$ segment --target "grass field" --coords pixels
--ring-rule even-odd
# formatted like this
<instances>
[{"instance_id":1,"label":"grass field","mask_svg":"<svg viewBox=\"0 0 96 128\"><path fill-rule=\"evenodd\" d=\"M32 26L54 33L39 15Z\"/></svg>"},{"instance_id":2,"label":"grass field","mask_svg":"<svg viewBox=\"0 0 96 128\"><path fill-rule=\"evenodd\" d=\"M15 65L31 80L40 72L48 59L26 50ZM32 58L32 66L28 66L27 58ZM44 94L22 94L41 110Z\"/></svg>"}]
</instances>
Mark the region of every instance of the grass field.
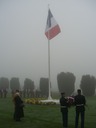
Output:
<instances>
[{"instance_id":1,"label":"grass field","mask_svg":"<svg viewBox=\"0 0 96 128\"><path fill-rule=\"evenodd\" d=\"M14 106L12 102L12 98L5 98L7 99L0 98L0 128L62 128L62 119L60 111L60 109L59 105L32 105L26 104L24 110L25 116L22 120L21 122L15 122L13 119ZM87 101L88 107L86 107L85 124L85 128L96 128L96 97L90 97L92 98L87 98ZM69 123L68 121L69 127L67 128L74 128L75 116L75 107L71 107L70 109L69 107Z\"/></svg>"}]
</instances>

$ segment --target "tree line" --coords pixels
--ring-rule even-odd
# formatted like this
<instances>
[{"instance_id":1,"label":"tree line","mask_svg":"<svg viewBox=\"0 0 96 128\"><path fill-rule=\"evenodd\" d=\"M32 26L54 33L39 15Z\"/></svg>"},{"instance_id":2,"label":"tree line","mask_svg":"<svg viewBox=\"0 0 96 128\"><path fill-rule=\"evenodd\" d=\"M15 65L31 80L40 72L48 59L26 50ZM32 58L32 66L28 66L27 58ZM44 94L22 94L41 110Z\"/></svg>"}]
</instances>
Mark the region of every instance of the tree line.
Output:
<instances>
[{"instance_id":1,"label":"tree line","mask_svg":"<svg viewBox=\"0 0 96 128\"><path fill-rule=\"evenodd\" d=\"M9 80L8 78L2 77L0 79L0 97L6 97L7 95L7 93L10 87L11 91L11 93L14 94L15 90L20 90L21 93L23 97L48 97L49 87L47 86L49 86L48 82L48 78L40 78L39 86L39 90L35 90L35 86L34 81L28 78L27 77L24 81L23 89L21 89L21 87L20 83L19 78L14 77ZM64 91L68 96L70 95L74 95L75 89L75 84L76 78L74 74L69 72L62 72L57 75L57 83L58 89L60 93ZM87 75L83 75L81 79L81 81L79 87L82 91L85 96L91 96L95 95L96 83L96 79L95 77L88 74Z\"/></svg>"},{"instance_id":2,"label":"tree line","mask_svg":"<svg viewBox=\"0 0 96 128\"><path fill-rule=\"evenodd\" d=\"M57 75L57 80L58 84L59 92L63 92L62 91L66 92L67 95L72 95L73 94L74 96L75 88L75 84L76 78L74 74L69 72L66 73L62 72L61 73ZM95 77L88 74L87 75L83 75L81 79L79 87L82 91L85 96L91 96L95 95L96 83L96 78Z\"/></svg>"}]
</instances>

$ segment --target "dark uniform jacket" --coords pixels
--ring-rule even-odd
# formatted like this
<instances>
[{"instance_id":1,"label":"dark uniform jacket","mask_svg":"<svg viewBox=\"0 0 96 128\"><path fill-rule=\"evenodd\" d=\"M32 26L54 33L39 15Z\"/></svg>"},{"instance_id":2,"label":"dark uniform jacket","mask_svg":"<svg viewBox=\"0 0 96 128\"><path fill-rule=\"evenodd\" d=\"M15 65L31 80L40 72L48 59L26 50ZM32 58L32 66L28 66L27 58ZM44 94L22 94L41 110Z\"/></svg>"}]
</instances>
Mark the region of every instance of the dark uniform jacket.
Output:
<instances>
[{"instance_id":1,"label":"dark uniform jacket","mask_svg":"<svg viewBox=\"0 0 96 128\"><path fill-rule=\"evenodd\" d=\"M61 97L60 99L61 111L61 112L68 111L68 101L65 97Z\"/></svg>"},{"instance_id":2,"label":"dark uniform jacket","mask_svg":"<svg viewBox=\"0 0 96 128\"><path fill-rule=\"evenodd\" d=\"M85 96L81 95L76 95L75 97L75 101L76 111L85 111L85 105L86 103Z\"/></svg>"}]
</instances>

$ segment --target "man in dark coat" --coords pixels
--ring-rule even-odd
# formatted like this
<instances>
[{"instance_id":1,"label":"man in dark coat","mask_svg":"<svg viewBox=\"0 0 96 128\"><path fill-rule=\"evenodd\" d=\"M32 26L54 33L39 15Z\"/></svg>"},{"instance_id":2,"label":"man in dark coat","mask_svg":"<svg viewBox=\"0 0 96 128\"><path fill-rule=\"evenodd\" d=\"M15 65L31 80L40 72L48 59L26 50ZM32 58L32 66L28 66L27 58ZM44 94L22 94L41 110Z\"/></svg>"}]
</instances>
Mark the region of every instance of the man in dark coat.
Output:
<instances>
[{"instance_id":1,"label":"man in dark coat","mask_svg":"<svg viewBox=\"0 0 96 128\"><path fill-rule=\"evenodd\" d=\"M19 121L20 121L20 118L23 117L24 117L24 113L23 109L24 105L22 99L21 98L18 90L16 90L16 93L15 93L13 101L14 101L15 109L14 116L14 120Z\"/></svg>"},{"instance_id":2,"label":"man in dark coat","mask_svg":"<svg viewBox=\"0 0 96 128\"><path fill-rule=\"evenodd\" d=\"M65 93L63 93L65 92L61 93L60 104L62 116L63 123L63 127L66 128L68 127L68 101L66 97L65 98Z\"/></svg>"},{"instance_id":3,"label":"man in dark coat","mask_svg":"<svg viewBox=\"0 0 96 128\"><path fill-rule=\"evenodd\" d=\"M76 111L76 115L75 124L75 128L78 128L79 115L81 115L81 128L84 128L84 123L85 109L86 101L85 96L81 95L81 91L79 88L77 91L78 94L75 96L75 101Z\"/></svg>"}]
</instances>

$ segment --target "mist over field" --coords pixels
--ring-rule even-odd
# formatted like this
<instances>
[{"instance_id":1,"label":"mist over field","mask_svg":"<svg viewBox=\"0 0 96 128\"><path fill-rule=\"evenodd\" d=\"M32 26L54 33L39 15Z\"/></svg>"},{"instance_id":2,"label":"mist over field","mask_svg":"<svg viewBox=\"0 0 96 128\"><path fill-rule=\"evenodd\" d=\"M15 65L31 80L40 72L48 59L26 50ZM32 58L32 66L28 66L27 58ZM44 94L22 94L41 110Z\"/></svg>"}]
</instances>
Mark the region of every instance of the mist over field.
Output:
<instances>
[{"instance_id":1,"label":"mist over field","mask_svg":"<svg viewBox=\"0 0 96 128\"><path fill-rule=\"evenodd\" d=\"M40 78L43 77L48 78L48 41L45 35L45 31L47 18L48 14L48 4L53 15L60 27L61 33L55 37L50 41L50 60L51 80L52 90L58 90L57 83L57 75L61 72L71 72L76 76L76 80L75 85L77 89L80 84L80 82L82 75L90 74L96 77L96 57L95 59L96 51L96 0L79 0L81 1L73 0L43 0L0 0L0 77L6 77L10 80L13 77L19 77L21 85L23 87L25 78L29 78L33 80L37 88L39 86Z\"/></svg>"}]
</instances>

